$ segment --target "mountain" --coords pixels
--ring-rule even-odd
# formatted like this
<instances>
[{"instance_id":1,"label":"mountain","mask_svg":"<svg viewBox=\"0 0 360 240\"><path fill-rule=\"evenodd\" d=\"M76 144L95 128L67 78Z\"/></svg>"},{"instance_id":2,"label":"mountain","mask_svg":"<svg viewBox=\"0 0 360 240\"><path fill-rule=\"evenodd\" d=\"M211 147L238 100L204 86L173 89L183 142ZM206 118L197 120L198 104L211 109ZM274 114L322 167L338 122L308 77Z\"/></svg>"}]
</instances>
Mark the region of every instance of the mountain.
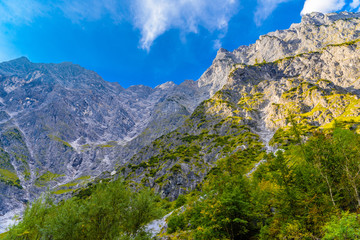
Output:
<instances>
[{"instance_id":1,"label":"mountain","mask_svg":"<svg viewBox=\"0 0 360 240\"><path fill-rule=\"evenodd\" d=\"M335 120L350 128L358 128L360 107L359 96L359 38L360 14L343 12L328 14L313 13L303 16L301 23L292 25L289 29L266 34L250 46L242 46L232 52L220 48L211 66L197 81L188 80L179 85L168 82L154 88L143 86L134 86L124 89L119 84L106 82L94 72L72 63L49 64L33 63L24 57L0 64L0 216L22 207L27 201L32 201L49 188L56 195L69 196L78 188L84 187L96 177L103 178L125 177L128 181L153 187L164 197L175 199L181 194L197 188L215 166L217 160L230 156L245 159L244 150L251 151L254 157L243 165L249 172L268 150L285 145L291 140L285 133L291 121L297 121L305 131L331 127Z\"/></svg>"},{"instance_id":2,"label":"mountain","mask_svg":"<svg viewBox=\"0 0 360 240\"><path fill-rule=\"evenodd\" d=\"M86 179L112 169L115 165L126 161L126 157L152 139L171 130L182 122L184 118L194 109L194 103L189 100L196 90L192 81L185 82L179 86L169 82L154 89L144 86L135 86L125 89L116 83L105 82L98 74L71 63L51 64L43 64L31 63L27 58L22 58L0 64L0 134L1 166L0 183L1 189L0 214L2 215L14 207L19 207L35 198L48 187L52 188L61 183L66 183L81 177Z\"/></svg>"},{"instance_id":3,"label":"mountain","mask_svg":"<svg viewBox=\"0 0 360 240\"><path fill-rule=\"evenodd\" d=\"M261 154L274 148L281 147L289 141L286 131L292 120L296 121L304 132L309 132L319 128L331 128L335 121L349 128L358 128L360 108L359 91L359 32L357 28L360 22L357 14L344 13L323 15L318 13L305 16L300 24L294 24L289 30L279 31L263 36L254 44L248 47L241 47L231 53L221 48L212 66L199 81L200 84L206 82L203 77L216 71L215 68L226 61L228 76L220 80L226 83L213 96L199 105L185 123L174 131L163 136L144 148L132 157L127 166L119 167L119 172L129 180L155 188L164 197L175 199L180 195L196 188L213 168L218 160L228 156L241 157L242 151L249 148L258 152L258 157L246 163L248 172L263 158ZM214 80L212 87L217 86Z\"/></svg>"}]
</instances>

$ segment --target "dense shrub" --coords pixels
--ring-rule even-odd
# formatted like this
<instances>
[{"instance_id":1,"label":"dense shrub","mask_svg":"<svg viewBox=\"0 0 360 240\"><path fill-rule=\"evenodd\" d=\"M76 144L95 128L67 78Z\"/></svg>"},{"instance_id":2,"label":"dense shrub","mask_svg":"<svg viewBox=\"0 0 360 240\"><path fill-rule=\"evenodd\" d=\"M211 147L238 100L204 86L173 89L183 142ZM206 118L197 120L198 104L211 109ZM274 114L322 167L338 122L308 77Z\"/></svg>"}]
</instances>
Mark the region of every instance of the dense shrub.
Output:
<instances>
[{"instance_id":1,"label":"dense shrub","mask_svg":"<svg viewBox=\"0 0 360 240\"><path fill-rule=\"evenodd\" d=\"M75 197L67 200L55 205L48 196L38 200L26 209L22 221L10 229L5 239L51 239L56 240L65 239L69 240L76 239L147 239L148 237L144 230L144 225L154 219L161 216L161 208L158 203L158 196L154 195L149 189L145 189L135 192L128 188L125 183L119 180L114 182L98 184L87 197L82 196L82 198Z\"/></svg>"}]
</instances>

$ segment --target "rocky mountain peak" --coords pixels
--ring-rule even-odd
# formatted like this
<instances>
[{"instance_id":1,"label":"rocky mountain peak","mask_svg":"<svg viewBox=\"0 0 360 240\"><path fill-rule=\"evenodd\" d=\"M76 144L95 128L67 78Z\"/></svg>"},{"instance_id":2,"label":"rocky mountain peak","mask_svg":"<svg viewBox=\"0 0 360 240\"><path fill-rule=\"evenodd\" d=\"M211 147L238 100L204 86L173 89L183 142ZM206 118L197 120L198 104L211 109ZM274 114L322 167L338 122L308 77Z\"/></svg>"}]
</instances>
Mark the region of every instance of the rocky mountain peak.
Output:
<instances>
[{"instance_id":1,"label":"rocky mountain peak","mask_svg":"<svg viewBox=\"0 0 360 240\"><path fill-rule=\"evenodd\" d=\"M342 13L328 13L330 14L315 13L307 14L303 16L301 23L292 24L290 28L286 30L279 30L260 36L255 43L248 46L241 46L232 52L222 48L218 50L217 55L212 65L201 77L198 81L198 86L205 91L204 96L210 97L227 83L227 77L231 71L232 65L241 63L250 65L271 62L287 57L291 57L300 54L315 51L319 51L329 45L338 44L355 40L360 37L360 31L358 30L360 25L360 13L340 12Z\"/></svg>"},{"instance_id":2,"label":"rocky mountain peak","mask_svg":"<svg viewBox=\"0 0 360 240\"><path fill-rule=\"evenodd\" d=\"M28 71L35 66L34 65L34 64L30 62L28 58L24 57L21 57L16 59L0 63L0 74L5 75L23 74L23 73Z\"/></svg>"},{"instance_id":3,"label":"rocky mountain peak","mask_svg":"<svg viewBox=\"0 0 360 240\"><path fill-rule=\"evenodd\" d=\"M161 89L163 90L172 88L177 85L173 82L171 81L167 81L169 82L166 82L155 87L155 89Z\"/></svg>"},{"instance_id":4,"label":"rocky mountain peak","mask_svg":"<svg viewBox=\"0 0 360 240\"><path fill-rule=\"evenodd\" d=\"M360 17L360 13L355 13L344 11L345 12L322 14L324 13L315 12L303 15L301 22L302 24L306 25L310 24L317 25L323 25L330 24L336 21L341 20L348 20L354 18L358 18Z\"/></svg>"},{"instance_id":5,"label":"rocky mountain peak","mask_svg":"<svg viewBox=\"0 0 360 240\"><path fill-rule=\"evenodd\" d=\"M19 58L8 61L8 63L24 64L26 64L31 63L29 59L27 57L23 56L21 57L19 57Z\"/></svg>"}]
</instances>

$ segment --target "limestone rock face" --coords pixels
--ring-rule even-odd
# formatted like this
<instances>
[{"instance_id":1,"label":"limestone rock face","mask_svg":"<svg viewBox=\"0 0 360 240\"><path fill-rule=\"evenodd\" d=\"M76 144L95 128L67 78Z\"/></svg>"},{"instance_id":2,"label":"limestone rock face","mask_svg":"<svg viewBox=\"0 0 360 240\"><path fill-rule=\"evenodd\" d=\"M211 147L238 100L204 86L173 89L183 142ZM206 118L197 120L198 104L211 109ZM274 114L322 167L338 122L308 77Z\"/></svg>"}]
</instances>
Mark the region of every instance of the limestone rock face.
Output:
<instances>
[{"instance_id":1,"label":"limestone rock face","mask_svg":"<svg viewBox=\"0 0 360 240\"><path fill-rule=\"evenodd\" d=\"M240 47L230 54L235 61L239 63L251 64L260 63L264 61L271 62L282 58L299 54L318 50L331 44L338 44L358 39L360 35L359 36L360 13L352 13L344 12L342 13L333 13L329 14L315 13L308 14L303 16L301 23L292 25L288 30L278 30L262 36L256 42L256 43L249 46L242 46Z\"/></svg>"},{"instance_id":2,"label":"limestone rock face","mask_svg":"<svg viewBox=\"0 0 360 240\"><path fill-rule=\"evenodd\" d=\"M191 96L197 95L198 87L194 81L186 81L178 86L173 83L166 83L154 89L146 86L134 86L124 89L119 84L106 82L97 74L72 63L50 64L31 63L26 57L0 64L0 149L1 153L0 170L0 187L1 191L0 216L15 207L19 207L39 196L46 188L64 190L61 185L73 181L81 184L85 182L76 179L86 176L92 177L113 169L116 164L122 164L136 151L154 139L172 130L183 123L184 119L197 107Z\"/></svg>"},{"instance_id":3,"label":"limestone rock face","mask_svg":"<svg viewBox=\"0 0 360 240\"><path fill-rule=\"evenodd\" d=\"M294 25L288 30L271 33L262 37L253 46L241 47L233 52L221 48L213 64L198 81L200 92L205 90L210 98L199 105L185 123L174 131L163 136L144 148L132 157L127 167L118 168L123 175L135 182L153 187L165 197L172 199L189 190L193 190L213 168L216 161L231 156L239 157L240 152L249 148L256 150L258 146L262 145L260 152L273 149L270 143L276 146L283 143L282 130L288 128L292 121L296 122L302 131L306 132L319 127L324 128L330 127L335 120L347 127L358 130L360 109L359 92L360 41L358 39L359 14L340 13L342 14L313 14L304 16L302 23ZM261 62L255 59L261 56Z\"/></svg>"},{"instance_id":4,"label":"limestone rock face","mask_svg":"<svg viewBox=\"0 0 360 240\"><path fill-rule=\"evenodd\" d=\"M71 195L72 190L84 186L95 177L115 177L122 175L140 183L153 187L165 197L175 199L178 195L196 187L214 166L216 160L249 148L265 151L271 148L268 143L276 130L275 138L280 136L279 129L289 126L289 115L295 115L308 126L316 127L329 125L336 119L357 122L360 111L359 94L359 65L360 14L343 12L330 14L313 13L303 16L301 23L293 24L289 29L276 31L262 36L253 45L240 47L232 52L220 48L212 64L197 81L188 80L179 85L167 82L154 88L140 85L124 89L118 84L104 81L98 74L71 63L49 64L33 63L24 57L0 64L0 217L16 208L20 208L27 202L33 200L48 188L56 195L65 194Z\"/></svg>"},{"instance_id":5,"label":"limestone rock face","mask_svg":"<svg viewBox=\"0 0 360 240\"><path fill-rule=\"evenodd\" d=\"M248 46L241 46L232 52L222 48L218 51L217 55L212 65L202 76L197 82L205 99L211 97L214 93L222 88L227 83L227 77L230 72L231 66L236 63L251 64L269 62L303 53L320 50L325 47L332 44L339 44L356 40L360 38L360 13L355 13L344 12L340 13L331 13L329 14L315 13L308 14L303 16L301 23L293 24L288 30L279 30L267 34L260 37L255 43Z\"/></svg>"}]
</instances>

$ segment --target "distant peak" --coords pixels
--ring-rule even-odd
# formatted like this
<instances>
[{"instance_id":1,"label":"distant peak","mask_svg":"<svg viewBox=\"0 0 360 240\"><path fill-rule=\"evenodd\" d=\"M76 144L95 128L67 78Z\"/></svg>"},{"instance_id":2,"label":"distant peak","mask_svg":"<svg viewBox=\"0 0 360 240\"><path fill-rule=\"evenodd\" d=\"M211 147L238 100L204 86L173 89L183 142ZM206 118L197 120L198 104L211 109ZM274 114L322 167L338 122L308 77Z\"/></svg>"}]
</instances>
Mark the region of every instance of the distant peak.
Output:
<instances>
[{"instance_id":1,"label":"distant peak","mask_svg":"<svg viewBox=\"0 0 360 240\"><path fill-rule=\"evenodd\" d=\"M62 62L58 64L65 65L76 65L78 64L73 64L75 63L68 61L64 61L66 62Z\"/></svg>"},{"instance_id":2,"label":"distant peak","mask_svg":"<svg viewBox=\"0 0 360 240\"><path fill-rule=\"evenodd\" d=\"M13 62L20 63L30 63L30 61L27 57L23 56L9 61L8 60L9 63Z\"/></svg>"},{"instance_id":3,"label":"distant peak","mask_svg":"<svg viewBox=\"0 0 360 240\"><path fill-rule=\"evenodd\" d=\"M175 86L177 84L173 83L175 82L170 81L166 82L162 84L155 87L155 89L164 89L162 90L168 89Z\"/></svg>"},{"instance_id":4,"label":"distant peak","mask_svg":"<svg viewBox=\"0 0 360 240\"><path fill-rule=\"evenodd\" d=\"M335 13L329 13L325 14L318 12L309 13L304 15L303 14L302 21L300 21L304 24L308 24L323 25L334 22L335 21L343 19L360 18L360 13L355 13L344 11L345 12Z\"/></svg>"},{"instance_id":5,"label":"distant peak","mask_svg":"<svg viewBox=\"0 0 360 240\"><path fill-rule=\"evenodd\" d=\"M28 58L24 57L21 57L16 59L8 61L7 61L0 63L0 70L2 73L3 74L8 74L12 75L16 73L17 74L21 74L25 73L29 71L29 69L32 69L34 65Z\"/></svg>"},{"instance_id":6,"label":"distant peak","mask_svg":"<svg viewBox=\"0 0 360 240\"><path fill-rule=\"evenodd\" d=\"M230 58L228 57L232 58L233 56L233 54L227 50L223 48L220 48L217 53L215 60L219 59Z\"/></svg>"},{"instance_id":7,"label":"distant peak","mask_svg":"<svg viewBox=\"0 0 360 240\"><path fill-rule=\"evenodd\" d=\"M218 53L226 52L225 53L229 52L229 51L223 48L220 48L218 51Z\"/></svg>"}]
</instances>

